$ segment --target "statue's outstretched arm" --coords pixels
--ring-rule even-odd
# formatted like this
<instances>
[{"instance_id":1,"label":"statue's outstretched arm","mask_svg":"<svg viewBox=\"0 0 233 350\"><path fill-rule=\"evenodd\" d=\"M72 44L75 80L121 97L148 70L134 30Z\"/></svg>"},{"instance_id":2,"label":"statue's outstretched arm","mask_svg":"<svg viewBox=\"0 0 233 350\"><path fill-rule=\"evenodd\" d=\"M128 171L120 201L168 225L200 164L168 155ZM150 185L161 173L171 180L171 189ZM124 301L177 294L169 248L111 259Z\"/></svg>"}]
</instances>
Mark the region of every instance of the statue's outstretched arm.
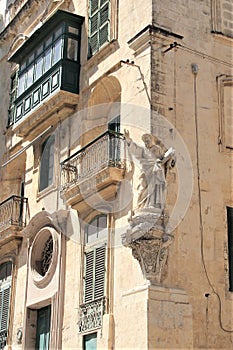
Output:
<instances>
[{"instance_id":1,"label":"statue's outstretched arm","mask_svg":"<svg viewBox=\"0 0 233 350\"><path fill-rule=\"evenodd\" d=\"M129 131L125 129L124 132L124 136L128 147L132 155L133 155L140 160L142 158L143 158L144 151L144 147L142 147L138 145L134 142L130 136Z\"/></svg>"}]
</instances>

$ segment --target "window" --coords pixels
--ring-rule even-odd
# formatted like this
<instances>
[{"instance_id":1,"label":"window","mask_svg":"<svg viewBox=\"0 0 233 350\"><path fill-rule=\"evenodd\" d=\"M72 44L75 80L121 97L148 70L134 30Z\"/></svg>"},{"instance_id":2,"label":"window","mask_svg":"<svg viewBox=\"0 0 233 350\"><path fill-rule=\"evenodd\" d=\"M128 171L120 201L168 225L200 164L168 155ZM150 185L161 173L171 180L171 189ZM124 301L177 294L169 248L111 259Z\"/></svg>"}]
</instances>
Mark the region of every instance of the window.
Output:
<instances>
[{"instance_id":1,"label":"window","mask_svg":"<svg viewBox=\"0 0 233 350\"><path fill-rule=\"evenodd\" d=\"M89 0L89 56L91 56L97 52L105 43L109 42L110 38L110 0Z\"/></svg>"},{"instance_id":2,"label":"window","mask_svg":"<svg viewBox=\"0 0 233 350\"><path fill-rule=\"evenodd\" d=\"M231 37L233 37L232 16L232 5L231 1L225 0L213 0L212 3L212 29L214 33L222 34Z\"/></svg>"},{"instance_id":3,"label":"window","mask_svg":"<svg viewBox=\"0 0 233 350\"><path fill-rule=\"evenodd\" d=\"M223 100L224 106L224 113L225 141L225 147L233 149L233 81L230 82L225 82L223 96L224 94L224 102Z\"/></svg>"},{"instance_id":4,"label":"window","mask_svg":"<svg viewBox=\"0 0 233 350\"><path fill-rule=\"evenodd\" d=\"M105 265L106 247L106 243L100 244L100 239L107 238L107 215L99 215L92 220L86 227L86 248L85 255L84 292L84 301L87 302L93 301L93 300L104 297L105 281ZM98 245L88 249L88 243L93 243Z\"/></svg>"},{"instance_id":5,"label":"window","mask_svg":"<svg viewBox=\"0 0 233 350\"><path fill-rule=\"evenodd\" d=\"M17 86L18 80L17 73L14 73L11 78L10 96L10 100L8 116L8 126L12 125L14 121L14 113L15 109L14 105L14 101L17 95Z\"/></svg>"},{"instance_id":6,"label":"window","mask_svg":"<svg viewBox=\"0 0 233 350\"><path fill-rule=\"evenodd\" d=\"M4 349L5 345L6 347L8 328L9 315L10 299L11 284L12 274L12 264L11 262L7 262L0 265L0 349Z\"/></svg>"},{"instance_id":7,"label":"window","mask_svg":"<svg viewBox=\"0 0 233 350\"><path fill-rule=\"evenodd\" d=\"M92 251L85 252L85 274L84 279L85 277L84 300L86 302L90 302L100 298L104 297L105 277L105 253L106 249L105 245L93 249Z\"/></svg>"},{"instance_id":8,"label":"window","mask_svg":"<svg viewBox=\"0 0 233 350\"><path fill-rule=\"evenodd\" d=\"M41 350L47 350L49 349L50 331L51 308L50 304L49 306L45 307L41 309L37 310L37 317L36 336L36 349Z\"/></svg>"},{"instance_id":9,"label":"window","mask_svg":"<svg viewBox=\"0 0 233 350\"><path fill-rule=\"evenodd\" d=\"M110 132L112 131L113 133L108 136L110 136L109 143L109 156L110 164L114 166L117 166L117 162L120 162L121 160L121 139L117 137L115 137L114 133L120 133L120 115L112 119L108 124L108 128Z\"/></svg>"},{"instance_id":10,"label":"window","mask_svg":"<svg viewBox=\"0 0 233 350\"><path fill-rule=\"evenodd\" d=\"M219 106L219 112L220 130L219 141L220 149L223 151L227 149L229 150L233 150L233 76L220 75L222 76L217 77L218 84Z\"/></svg>"},{"instance_id":11,"label":"window","mask_svg":"<svg viewBox=\"0 0 233 350\"><path fill-rule=\"evenodd\" d=\"M107 233L107 219L106 215L99 215L87 225L86 232L86 243L89 243L94 241L100 238L106 237Z\"/></svg>"},{"instance_id":12,"label":"window","mask_svg":"<svg viewBox=\"0 0 233 350\"><path fill-rule=\"evenodd\" d=\"M229 289L232 293L233 291L233 208L229 207L227 207L227 217L228 235L228 252L229 270Z\"/></svg>"},{"instance_id":13,"label":"window","mask_svg":"<svg viewBox=\"0 0 233 350\"><path fill-rule=\"evenodd\" d=\"M42 145L42 149L40 165L40 179L39 190L41 191L48 187L48 186L52 185L53 181L54 165L54 153L55 135L50 135L52 136L48 137Z\"/></svg>"},{"instance_id":14,"label":"window","mask_svg":"<svg viewBox=\"0 0 233 350\"><path fill-rule=\"evenodd\" d=\"M120 133L120 115L111 120L108 124L108 129L115 132Z\"/></svg>"},{"instance_id":15,"label":"window","mask_svg":"<svg viewBox=\"0 0 233 350\"><path fill-rule=\"evenodd\" d=\"M83 303L80 307L79 332L85 332L103 327L102 326L102 319L105 312L105 301L106 265L106 250L107 228L107 215L101 215L95 217L86 227L85 237L84 262L84 268ZM90 349L87 347L95 341L91 338L86 338L86 346L84 341L84 349Z\"/></svg>"},{"instance_id":16,"label":"window","mask_svg":"<svg viewBox=\"0 0 233 350\"><path fill-rule=\"evenodd\" d=\"M86 350L96 350L97 348L97 333L91 333L93 334L88 334L83 337L83 349Z\"/></svg>"},{"instance_id":17,"label":"window","mask_svg":"<svg viewBox=\"0 0 233 350\"><path fill-rule=\"evenodd\" d=\"M19 71L18 76L19 81L18 88L18 92L17 96L19 96L26 90L54 65L56 63L62 58L63 52L63 38L61 28L58 28L53 31L39 46L34 49L34 52L29 55L21 62Z\"/></svg>"}]
</instances>

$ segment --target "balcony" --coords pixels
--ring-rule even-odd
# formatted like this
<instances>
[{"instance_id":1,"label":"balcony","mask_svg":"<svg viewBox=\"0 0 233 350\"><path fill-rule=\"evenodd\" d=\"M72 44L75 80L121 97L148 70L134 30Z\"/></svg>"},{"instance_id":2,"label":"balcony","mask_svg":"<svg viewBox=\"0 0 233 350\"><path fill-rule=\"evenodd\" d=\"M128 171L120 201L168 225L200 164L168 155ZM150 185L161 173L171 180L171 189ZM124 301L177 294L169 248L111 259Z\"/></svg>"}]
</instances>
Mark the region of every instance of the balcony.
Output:
<instances>
[{"instance_id":1,"label":"balcony","mask_svg":"<svg viewBox=\"0 0 233 350\"><path fill-rule=\"evenodd\" d=\"M110 131L108 131L103 134L81 149L73 155L61 163L62 185L62 196L68 205L70 205L80 213L85 212L96 205L101 204L101 201L108 201L114 199L119 182L124 178L126 166L126 145L125 140L122 134L117 133Z\"/></svg>"},{"instance_id":2,"label":"balcony","mask_svg":"<svg viewBox=\"0 0 233 350\"><path fill-rule=\"evenodd\" d=\"M42 81L34 85L32 90L27 91L26 95L21 97L15 101L14 116L14 125L13 130L18 136L26 138L29 141L31 141L50 126L57 124L58 120L63 120L68 116L73 113L76 106L79 100L78 95L67 91L62 91L61 86L61 80L60 78L64 72L64 69L62 72L62 66L58 66L47 75L46 75Z\"/></svg>"},{"instance_id":3,"label":"balcony","mask_svg":"<svg viewBox=\"0 0 233 350\"><path fill-rule=\"evenodd\" d=\"M30 141L45 130L49 125L55 125L60 121L72 114L79 101L80 52L81 50L81 29L84 18L80 16L60 10L58 10L55 14L27 39L24 43L17 51L13 53L9 60L18 64L19 69L16 75L12 77L11 94L8 122L18 136L23 137Z\"/></svg>"},{"instance_id":4,"label":"balcony","mask_svg":"<svg viewBox=\"0 0 233 350\"><path fill-rule=\"evenodd\" d=\"M88 331L97 329L102 327L103 320L103 316L105 312L105 306L106 302L105 298L101 298L81 305L80 306L79 314L80 312L79 321L79 332L86 332Z\"/></svg>"},{"instance_id":5,"label":"balcony","mask_svg":"<svg viewBox=\"0 0 233 350\"><path fill-rule=\"evenodd\" d=\"M28 211L28 199L20 196L13 195L1 203L0 204L0 242L1 244L6 241L10 240L16 237L20 237L20 232L26 225L26 219Z\"/></svg>"}]
</instances>

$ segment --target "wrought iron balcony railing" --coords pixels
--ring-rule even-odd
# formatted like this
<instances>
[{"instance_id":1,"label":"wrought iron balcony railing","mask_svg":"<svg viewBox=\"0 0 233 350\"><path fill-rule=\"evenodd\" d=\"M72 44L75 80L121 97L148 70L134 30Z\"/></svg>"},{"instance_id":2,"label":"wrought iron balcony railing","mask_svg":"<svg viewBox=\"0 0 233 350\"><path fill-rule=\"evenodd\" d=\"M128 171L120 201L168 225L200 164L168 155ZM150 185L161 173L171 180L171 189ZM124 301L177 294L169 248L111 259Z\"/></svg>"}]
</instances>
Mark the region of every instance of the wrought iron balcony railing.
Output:
<instances>
[{"instance_id":1,"label":"wrought iron balcony railing","mask_svg":"<svg viewBox=\"0 0 233 350\"><path fill-rule=\"evenodd\" d=\"M106 298L103 297L87 303L80 305L79 320L79 332L84 332L102 327L103 320L103 316L105 312L106 302Z\"/></svg>"},{"instance_id":2,"label":"wrought iron balcony railing","mask_svg":"<svg viewBox=\"0 0 233 350\"><path fill-rule=\"evenodd\" d=\"M1 203L0 204L0 231L2 231L6 228L12 225L14 226L21 227L25 227L26 225L26 219L28 207L28 199L20 196L13 195Z\"/></svg>"},{"instance_id":3,"label":"wrought iron balcony railing","mask_svg":"<svg viewBox=\"0 0 233 350\"><path fill-rule=\"evenodd\" d=\"M125 169L126 157L126 145L125 140L122 134L110 131L106 131L106 132L81 149L73 155L61 163L62 177L62 186L63 190L75 183L78 184L84 180L89 178L96 174L101 170L106 167L113 167L121 169Z\"/></svg>"}]
</instances>

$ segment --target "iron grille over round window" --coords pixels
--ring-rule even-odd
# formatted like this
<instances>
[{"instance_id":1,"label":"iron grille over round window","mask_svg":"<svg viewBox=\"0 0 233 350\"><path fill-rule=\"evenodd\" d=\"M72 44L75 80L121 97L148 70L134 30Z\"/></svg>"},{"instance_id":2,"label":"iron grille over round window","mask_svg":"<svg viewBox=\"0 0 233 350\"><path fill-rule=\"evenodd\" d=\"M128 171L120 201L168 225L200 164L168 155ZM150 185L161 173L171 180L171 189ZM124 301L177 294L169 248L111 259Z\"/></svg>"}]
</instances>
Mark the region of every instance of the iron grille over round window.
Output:
<instances>
[{"instance_id":1,"label":"iron grille over round window","mask_svg":"<svg viewBox=\"0 0 233 350\"><path fill-rule=\"evenodd\" d=\"M44 248L44 249L42 253L41 266L41 274L44 276L48 270L51 263L52 258L53 254L53 239L51 235L46 242Z\"/></svg>"}]
</instances>

